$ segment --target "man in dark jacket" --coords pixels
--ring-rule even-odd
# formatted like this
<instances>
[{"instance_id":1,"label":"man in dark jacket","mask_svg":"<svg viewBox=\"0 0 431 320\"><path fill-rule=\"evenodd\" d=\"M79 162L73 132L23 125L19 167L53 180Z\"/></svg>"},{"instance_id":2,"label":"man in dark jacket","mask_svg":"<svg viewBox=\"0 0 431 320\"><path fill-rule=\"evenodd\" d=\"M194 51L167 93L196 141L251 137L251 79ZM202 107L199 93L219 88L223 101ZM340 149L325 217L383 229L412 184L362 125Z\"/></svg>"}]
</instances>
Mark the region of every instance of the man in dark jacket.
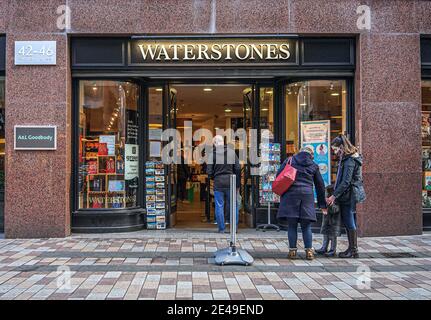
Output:
<instances>
[{"instance_id":1,"label":"man in dark jacket","mask_svg":"<svg viewBox=\"0 0 431 320\"><path fill-rule=\"evenodd\" d=\"M236 188L238 189L240 185L240 167L239 160L235 153L234 149L224 145L224 141L222 136L218 135L213 138L214 148L213 154L209 156L208 160L207 171L208 176L214 180L214 188L215 210L216 219L218 226L218 230L221 234L225 232L224 210L225 204L225 198L228 204L226 209L230 211L230 177L233 173L236 175ZM237 223L239 218L238 207L237 205L236 217Z\"/></svg>"},{"instance_id":2,"label":"man in dark jacket","mask_svg":"<svg viewBox=\"0 0 431 320\"><path fill-rule=\"evenodd\" d=\"M290 165L297 170L295 181L292 185L281 197L277 218L281 220L287 220L288 227L289 255L289 259L296 259L297 255L297 230L298 222L301 226L302 233L306 254L306 258L310 260L314 259L314 254L312 246L312 240L311 223L316 221L315 205L313 188L313 184L316 191L318 205L326 214L325 185L317 164L313 161L314 151L311 147L303 147L298 154L292 157ZM282 172L290 159L286 159L278 171L277 176Z\"/></svg>"},{"instance_id":3,"label":"man in dark jacket","mask_svg":"<svg viewBox=\"0 0 431 320\"><path fill-rule=\"evenodd\" d=\"M181 163L177 165L177 178L178 182L177 185L177 189L178 199L182 201L183 201L187 200L187 194L186 185L188 180L191 179L191 176L189 167L185 162L183 155L181 155Z\"/></svg>"}]
</instances>

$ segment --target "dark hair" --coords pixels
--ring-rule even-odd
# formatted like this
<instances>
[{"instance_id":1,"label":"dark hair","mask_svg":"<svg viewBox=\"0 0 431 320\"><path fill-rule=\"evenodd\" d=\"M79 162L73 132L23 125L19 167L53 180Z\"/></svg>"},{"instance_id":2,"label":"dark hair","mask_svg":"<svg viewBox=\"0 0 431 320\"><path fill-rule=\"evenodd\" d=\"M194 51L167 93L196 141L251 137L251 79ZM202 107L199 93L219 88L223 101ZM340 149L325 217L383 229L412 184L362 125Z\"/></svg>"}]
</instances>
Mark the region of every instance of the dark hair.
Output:
<instances>
[{"instance_id":1,"label":"dark hair","mask_svg":"<svg viewBox=\"0 0 431 320\"><path fill-rule=\"evenodd\" d=\"M357 151L358 153L358 148L354 146L344 134L340 134L340 135L333 139L332 143L331 141L331 146L339 147L343 147L344 154L348 154L347 155L356 153Z\"/></svg>"}]
</instances>

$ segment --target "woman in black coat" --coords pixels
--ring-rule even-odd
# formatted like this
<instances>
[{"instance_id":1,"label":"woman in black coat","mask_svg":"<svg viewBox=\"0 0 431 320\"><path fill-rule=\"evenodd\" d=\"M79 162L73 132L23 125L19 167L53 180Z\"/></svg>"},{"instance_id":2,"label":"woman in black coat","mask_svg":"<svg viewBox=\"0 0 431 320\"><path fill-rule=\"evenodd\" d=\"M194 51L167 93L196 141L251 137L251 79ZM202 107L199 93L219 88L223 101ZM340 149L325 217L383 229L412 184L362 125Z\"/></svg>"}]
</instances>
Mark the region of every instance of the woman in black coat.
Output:
<instances>
[{"instance_id":1,"label":"woman in black coat","mask_svg":"<svg viewBox=\"0 0 431 320\"><path fill-rule=\"evenodd\" d=\"M358 258L357 231L354 215L356 204L364 201L366 197L362 181L362 167L363 161L361 156L359 155L358 150L344 135L340 135L333 140L331 144L331 148L338 157L339 161L334 193L332 196L327 199L327 204L331 205L335 202L339 205L342 219L347 231L349 245L347 250L339 254L339 258Z\"/></svg>"},{"instance_id":2,"label":"woman in black coat","mask_svg":"<svg viewBox=\"0 0 431 320\"><path fill-rule=\"evenodd\" d=\"M300 222L306 255L306 259L310 260L314 259L314 253L312 247L312 240L311 223L316 221L315 205L313 187L314 184L317 195L318 205L326 213L325 190L324 182L320 173L318 165L313 161L314 155L313 149L309 147L303 147L299 153L293 156L290 163L297 171L295 182L292 185L281 197L277 217L278 219L287 221L288 227L289 253L289 258L294 260L297 256L297 229ZM278 171L277 176L281 173L290 159L289 157L282 165Z\"/></svg>"}]
</instances>

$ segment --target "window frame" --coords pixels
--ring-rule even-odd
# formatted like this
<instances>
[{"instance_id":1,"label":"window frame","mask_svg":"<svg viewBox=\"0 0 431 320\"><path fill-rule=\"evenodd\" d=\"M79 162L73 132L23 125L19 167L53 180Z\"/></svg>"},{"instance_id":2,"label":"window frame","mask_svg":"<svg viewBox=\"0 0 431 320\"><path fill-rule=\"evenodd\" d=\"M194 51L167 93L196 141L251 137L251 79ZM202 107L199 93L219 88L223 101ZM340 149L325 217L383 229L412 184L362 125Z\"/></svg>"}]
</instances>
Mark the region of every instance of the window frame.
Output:
<instances>
[{"instance_id":1,"label":"window frame","mask_svg":"<svg viewBox=\"0 0 431 320\"><path fill-rule=\"evenodd\" d=\"M144 208L143 197L142 179L144 178L141 166L141 164L144 159L144 140L146 135L141 128L145 123L144 105L145 95L142 89L142 80L134 78L125 78L103 77L96 77L72 78L72 89L73 91L72 98L72 167L70 201L72 215L80 212L95 213L103 215L109 215L110 213L119 214L132 211L141 210ZM79 132L80 110L80 81L117 81L134 83L137 87L138 91L137 108L138 127L139 163L140 167L137 197L135 206L122 208L79 208L79 167L80 163L79 158Z\"/></svg>"}]
</instances>

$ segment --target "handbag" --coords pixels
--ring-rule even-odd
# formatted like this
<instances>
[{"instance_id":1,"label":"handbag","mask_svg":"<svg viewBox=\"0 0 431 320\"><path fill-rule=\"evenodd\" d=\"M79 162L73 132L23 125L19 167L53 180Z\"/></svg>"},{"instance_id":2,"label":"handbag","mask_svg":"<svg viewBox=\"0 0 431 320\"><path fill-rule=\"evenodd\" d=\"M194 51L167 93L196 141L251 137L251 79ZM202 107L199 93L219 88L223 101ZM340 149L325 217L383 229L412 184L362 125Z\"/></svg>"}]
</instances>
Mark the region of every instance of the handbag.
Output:
<instances>
[{"instance_id":1,"label":"handbag","mask_svg":"<svg viewBox=\"0 0 431 320\"><path fill-rule=\"evenodd\" d=\"M291 165L292 161L292 157L287 161L286 165L282 171L276 178L274 182L272 184L272 191L276 194L280 196L282 196L291 186L294 182L296 178L296 176L297 170L293 167Z\"/></svg>"}]
</instances>

